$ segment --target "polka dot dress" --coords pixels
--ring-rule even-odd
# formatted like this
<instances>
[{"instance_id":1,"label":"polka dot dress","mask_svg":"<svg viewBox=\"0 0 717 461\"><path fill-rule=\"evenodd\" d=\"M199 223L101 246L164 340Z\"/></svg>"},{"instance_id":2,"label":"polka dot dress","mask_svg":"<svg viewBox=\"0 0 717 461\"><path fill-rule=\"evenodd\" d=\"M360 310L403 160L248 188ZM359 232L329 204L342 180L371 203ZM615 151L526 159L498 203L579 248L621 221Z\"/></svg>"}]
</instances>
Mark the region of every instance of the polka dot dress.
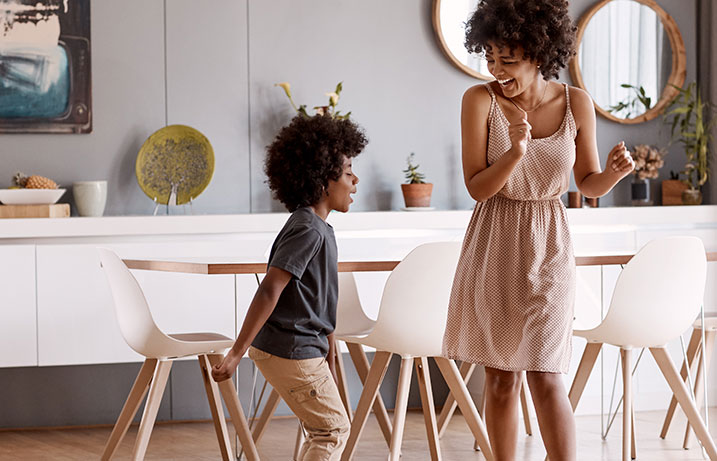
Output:
<instances>
[{"instance_id":1,"label":"polka dot dress","mask_svg":"<svg viewBox=\"0 0 717 461\"><path fill-rule=\"evenodd\" d=\"M550 137L529 139L526 152L499 193L476 206L466 233L452 289L442 353L447 357L508 371L532 371L567 373L570 359L575 281L574 257L565 208L559 198L568 189L570 173L575 161L575 139L577 130L570 106L568 88L565 84L566 110L561 126ZM490 86L486 84L491 96L487 157L490 165L512 146L508 133L509 122L502 111Z\"/></svg>"}]
</instances>

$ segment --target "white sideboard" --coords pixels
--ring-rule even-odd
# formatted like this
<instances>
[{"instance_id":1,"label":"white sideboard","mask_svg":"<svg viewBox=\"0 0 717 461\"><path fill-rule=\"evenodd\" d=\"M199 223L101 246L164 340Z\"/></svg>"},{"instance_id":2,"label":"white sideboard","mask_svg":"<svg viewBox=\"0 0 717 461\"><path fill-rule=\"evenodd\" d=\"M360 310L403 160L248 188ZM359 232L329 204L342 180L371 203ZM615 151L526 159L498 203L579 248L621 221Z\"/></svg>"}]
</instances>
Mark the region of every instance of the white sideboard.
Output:
<instances>
[{"instance_id":1,"label":"white sideboard","mask_svg":"<svg viewBox=\"0 0 717 461\"><path fill-rule=\"evenodd\" d=\"M265 260L268 248L288 216L286 213L237 215L24 219L0 220L0 367L50 366L117 363L141 360L124 342L114 317L109 289L100 268L95 248L99 246L113 248L121 257L137 259L191 257L243 259L252 262ZM257 283L253 276L211 276L133 271L149 300L156 322L167 332L214 331L233 337L238 330ZM717 206L683 207L608 208L568 210L576 255L633 252L649 240L662 235L686 234L700 236L709 250L717 251ZM400 259L421 242L462 239L471 211L429 211L425 212L380 212L332 213L328 220L336 230L340 260L373 260ZM620 267L580 267L575 313L582 327L597 323L606 310ZM663 396L669 394L656 367L647 359L641 364L636 380L636 403L640 409L664 408ZM583 411L594 412L610 386L617 356L612 350L604 355L600 373L593 374L581 404ZM357 274L361 299L369 315L376 316L385 274ZM717 268L709 264L705 310L717 313ZM582 351L583 341L576 338L571 369L574 373ZM679 360L680 350L679 343L669 346L675 360ZM607 389L601 390L601 380Z\"/></svg>"},{"instance_id":2,"label":"white sideboard","mask_svg":"<svg viewBox=\"0 0 717 461\"><path fill-rule=\"evenodd\" d=\"M35 265L35 245L6 245L0 246L0 352L0 367L13 367L37 365L37 315Z\"/></svg>"}]
</instances>

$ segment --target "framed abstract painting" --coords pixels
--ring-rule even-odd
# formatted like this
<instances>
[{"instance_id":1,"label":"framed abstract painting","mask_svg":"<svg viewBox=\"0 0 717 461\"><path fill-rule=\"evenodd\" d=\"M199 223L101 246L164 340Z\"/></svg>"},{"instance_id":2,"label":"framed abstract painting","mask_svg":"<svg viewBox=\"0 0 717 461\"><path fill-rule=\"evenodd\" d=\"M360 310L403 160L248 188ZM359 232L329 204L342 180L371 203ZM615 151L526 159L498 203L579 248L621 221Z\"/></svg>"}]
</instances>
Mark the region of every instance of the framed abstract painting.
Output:
<instances>
[{"instance_id":1,"label":"framed abstract painting","mask_svg":"<svg viewBox=\"0 0 717 461\"><path fill-rule=\"evenodd\" d=\"M90 46L90 0L3 0L0 4L0 133L88 133L92 131L91 57Z\"/></svg>"}]
</instances>

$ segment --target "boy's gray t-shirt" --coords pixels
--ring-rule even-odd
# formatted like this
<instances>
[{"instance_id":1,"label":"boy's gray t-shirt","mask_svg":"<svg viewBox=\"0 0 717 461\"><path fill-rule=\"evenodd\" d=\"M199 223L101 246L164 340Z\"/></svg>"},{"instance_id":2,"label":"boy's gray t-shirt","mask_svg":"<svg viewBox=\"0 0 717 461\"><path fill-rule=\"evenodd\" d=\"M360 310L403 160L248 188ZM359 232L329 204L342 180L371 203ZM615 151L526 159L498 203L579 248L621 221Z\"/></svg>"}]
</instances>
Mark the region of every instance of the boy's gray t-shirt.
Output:
<instances>
[{"instance_id":1,"label":"boy's gray t-shirt","mask_svg":"<svg viewBox=\"0 0 717 461\"><path fill-rule=\"evenodd\" d=\"M328 335L334 331L336 323L336 309L338 290L337 249L333 228L316 214L311 208L303 207L293 212L274 241L267 265L285 270L294 275L282 292L273 312L252 343L254 347L273 355L289 359L306 359L326 356L328 352Z\"/></svg>"}]
</instances>

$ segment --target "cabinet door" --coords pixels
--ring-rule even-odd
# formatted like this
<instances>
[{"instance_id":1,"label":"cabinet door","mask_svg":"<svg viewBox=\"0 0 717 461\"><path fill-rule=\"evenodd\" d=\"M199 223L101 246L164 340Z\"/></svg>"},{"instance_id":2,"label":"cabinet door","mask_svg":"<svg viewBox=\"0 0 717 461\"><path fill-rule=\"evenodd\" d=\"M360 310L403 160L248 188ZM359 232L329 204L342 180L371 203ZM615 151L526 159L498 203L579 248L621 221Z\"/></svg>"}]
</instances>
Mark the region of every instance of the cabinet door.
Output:
<instances>
[{"instance_id":1,"label":"cabinet door","mask_svg":"<svg viewBox=\"0 0 717 461\"><path fill-rule=\"evenodd\" d=\"M129 362L143 360L124 341L115 318L114 305L106 278L100 266L96 245L40 245L37 250L39 365L60 365ZM232 276L209 276L141 271L133 271L146 296L156 323L166 333L203 332L217 332L233 338L235 319L234 285ZM128 244L100 245L115 250L120 257L145 258L174 256L187 254L190 249L202 254L202 248L197 249L194 243L177 242L169 244Z\"/></svg>"},{"instance_id":2,"label":"cabinet door","mask_svg":"<svg viewBox=\"0 0 717 461\"><path fill-rule=\"evenodd\" d=\"M35 293L35 245L1 245L0 250L0 367L10 367L37 366L36 298Z\"/></svg>"}]
</instances>

